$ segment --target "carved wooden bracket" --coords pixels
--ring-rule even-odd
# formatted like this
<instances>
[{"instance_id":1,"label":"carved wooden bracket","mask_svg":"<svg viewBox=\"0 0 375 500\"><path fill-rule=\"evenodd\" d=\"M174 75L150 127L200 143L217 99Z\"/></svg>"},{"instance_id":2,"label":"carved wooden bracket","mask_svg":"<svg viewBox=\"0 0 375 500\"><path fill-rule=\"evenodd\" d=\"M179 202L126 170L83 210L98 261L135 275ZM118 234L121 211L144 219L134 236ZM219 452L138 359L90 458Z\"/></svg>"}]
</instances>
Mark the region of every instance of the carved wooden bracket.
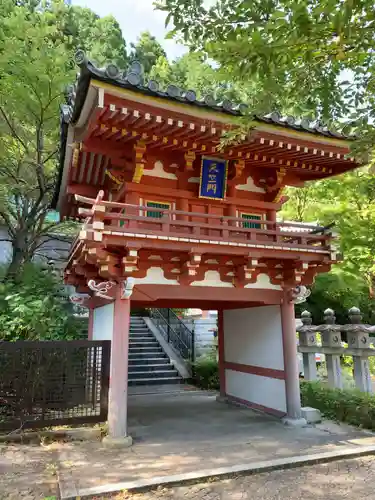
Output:
<instances>
[{"instance_id":1,"label":"carved wooden bracket","mask_svg":"<svg viewBox=\"0 0 375 500\"><path fill-rule=\"evenodd\" d=\"M123 186L124 180L124 176L122 172L115 170L108 170L107 168L106 173L106 175L115 183L116 187L115 189L118 191Z\"/></svg>"},{"instance_id":2,"label":"carved wooden bracket","mask_svg":"<svg viewBox=\"0 0 375 500\"><path fill-rule=\"evenodd\" d=\"M125 281L121 282L121 299L129 299L132 294L135 282L134 278L128 277Z\"/></svg>"},{"instance_id":3,"label":"carved wooden bracket","mask_svg":"<svg viewBox=\"0 0 375 500\"><path fill-rule=\"evenodd\" d=\"M96 296L103 298L107 300L114 300L112 297L107 295L107 292L116 285L116 283L112 281L101 282L97 284L95 280L89 280L88 283L88 287L94 292Z\"/></svg>"},{"instance_id":4,"label":"carved wooden bracket","mask_svg":"<svg viewBox=\"0 0 375 500\"><path fill-rule=\"evenodd\" d=\"M248 258L247 262L243 265L237 267L236 271L236 275L233 281L236 287L243 287L250 283L256 282L258 275L260 271L258 259Z\"/></svg>"},{"instance_id":5,"label":"carved wooden bracket","mask_svg":"<svg viewBox=\"0 0 375 500\"><path fill-rule=\"evenodd\" d=\"M142 178L144 169L144 165L146 161L144 157L147 148L143 140L138 140L134 146L135 154L135 170L134 172L132 181L136 183L140 182Z\"/></svg>"},{"instance_id":6,"label":"carved wooden bracket","mask_svg":"<svg viewBox=\"0 0 375 500\"><path fill-rule=\"evenodd\" d=\"M242 174L245 168L245 161L243 160L236 160L234 164L235 170L235 175L234 179L238 179Z\"/></svg>"},{"instance_id":7,"label":"carved wooden bracket","mask_svg":"<svg viewBox=\"0 0 375 500\"><path fill-rule=\"evenodd\" d=\"M129 276L133 273L138 270L138 265L137 267L139 257L138 256L138 250L136 249L128 249L127 252L127 256L123 257L122 260L122 274L125 276Z\"/></svg>"},{"instance_id":8,"label":"carved wooden bracket","mask_svg":"<svg viewBox=\"0 0 375 500\"><path fill-rule=\"evenodd\" d=\"M181 275L179 276L179 280L181 284L188 285L196 279L198 269L200 265L202 258L200 254L193 252L189 253L189 258L183 265L181 269Z\"/></svg>"},{"instance_id":9,"label":"carved wooden bracket","mask_svg":"<svg viewBox=\"0 0 375 500\"><path fill-rule=\"evenodd\" d=\"M269 184L268 180L267 183L266 188L267 192L271 192L278 191L282 187L284 178L287 172L285 168L283 167L279 167L281 168L276 169L275 174L276 176L275 181L273 184Z\"/></svg>"},{"instance_id":10,"label":"carved wooden bracket","mask_svg":"<svg viewBox=\"0 0 375 500\"><path fill-rule=\"evenodd\" d=\"M72 163L72 167L75 168L78 166L79 154L81 150L82 146L82 144L77 142L73 144L73 148Z\"/></svg>"},{"instance_id":11,"label":"carved wooden bracket","mask_svg":"<svg viewBox=\"0 0 375 500\"><path fill-rule=\"evenodd\" d=\"M184 156L186 164L186 170L191 171L193 171L193 162L195 161L196 157L196 155L194 151L187 151Z\"/></svg>"}]
</instances>

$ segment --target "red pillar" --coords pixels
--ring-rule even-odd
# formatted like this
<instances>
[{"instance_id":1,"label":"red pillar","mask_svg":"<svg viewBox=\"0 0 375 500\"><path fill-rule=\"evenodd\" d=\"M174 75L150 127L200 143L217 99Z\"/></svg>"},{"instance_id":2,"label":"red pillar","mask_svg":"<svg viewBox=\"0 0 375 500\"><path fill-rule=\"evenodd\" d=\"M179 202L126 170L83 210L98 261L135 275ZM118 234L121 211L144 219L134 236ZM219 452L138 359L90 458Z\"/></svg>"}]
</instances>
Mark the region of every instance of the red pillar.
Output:
<instances>
[{"instance_id":1,"label":"red pillar","mask_svg":"<svg viewBox=\"0 0 375 500\"><path fill-rule=\"evenodd\" d=\"M129 338L130 316L130 300L121 297L121 286L119 285L116 291L116 296L114 305L113 334L111 349L110 383L109 396L108 423L108 435L104 442L110 446L129 446L133 443L131 437L127 435L127 411L128 389L128 358Z\"/></svg>"},{"instance_id":2,"label":"red pillar","mask_svg":"<svg viewBox=\"0 0 375 500\"><path fill-rule=\"evenodd\" d=\"M287 410L287 417L292 420L301 419L301 406L300 397L299 376L297 350L297 346L295 322L295 316L294 303L289 299L288 290L284 290L283 298L281 306L282 335L283 341L284 366L285 376L285 383Z\"/></svg>"},{"instance_id":3,"label":"red pillar","mask_svg":"<svg viewBox=\"0 0 375 500\"><path fill-rule=\"evenodd\" d=\"M93 334L94 316L94 309L89 308L88 328L88 340L93 340Z\"/></svg>"},{"instance_id":4,"label":"red pillar","mask_svg":"<svg viewBox=\"0 0 375 500\"><path fill-rule=\"evenodd\" d=\"M224 324L223 309L218 310L218 364L219 370L220 392L220 396L224 398L226 394L225 373L225 359L224 336Z\"/></svg>"}]
</instances>

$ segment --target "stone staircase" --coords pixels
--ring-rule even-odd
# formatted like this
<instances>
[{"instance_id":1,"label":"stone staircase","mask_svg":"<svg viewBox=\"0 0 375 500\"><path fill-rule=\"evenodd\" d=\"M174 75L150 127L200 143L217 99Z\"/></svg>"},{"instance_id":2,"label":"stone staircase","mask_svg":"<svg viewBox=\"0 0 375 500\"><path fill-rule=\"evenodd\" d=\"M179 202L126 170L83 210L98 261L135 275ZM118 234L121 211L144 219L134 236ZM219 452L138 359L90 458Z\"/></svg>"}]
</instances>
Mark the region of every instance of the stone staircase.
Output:
<instances>
[{"instance_id":1,"label":"stone staircase","mask_svg":"<svg viewBox=\"0 0 375 500\"><path fill-rule=\"evenodd\" d=\"M147 326L142 317L131 316L130 321L129 352L129 377L128 386L143 385L177 384L183 381L165 353L157 340Z\"/></svg>"}]
</instances>

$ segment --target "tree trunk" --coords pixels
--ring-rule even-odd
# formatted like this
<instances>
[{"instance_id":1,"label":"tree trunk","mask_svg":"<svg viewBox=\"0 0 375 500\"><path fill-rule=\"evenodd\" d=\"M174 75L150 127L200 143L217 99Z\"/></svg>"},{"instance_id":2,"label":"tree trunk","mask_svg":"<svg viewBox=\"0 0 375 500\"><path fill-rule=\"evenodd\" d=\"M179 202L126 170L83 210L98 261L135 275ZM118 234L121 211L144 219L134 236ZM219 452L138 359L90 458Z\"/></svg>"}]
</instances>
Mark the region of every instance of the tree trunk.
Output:
<instances>
[{"instance_id":1,"label":"tree trunk","mask_svg":"<svg viewBox=\"0 0 375 500\"><path fill-rule=\"evenodd\" d=\"M27 234L22 233L17 235L15 239L12 243L12 258L7 270L6 275L6 279L15 279L23 268L23 266L28 259L28 254L29 256L27 245Z\"/></svg>"}]
</instances>

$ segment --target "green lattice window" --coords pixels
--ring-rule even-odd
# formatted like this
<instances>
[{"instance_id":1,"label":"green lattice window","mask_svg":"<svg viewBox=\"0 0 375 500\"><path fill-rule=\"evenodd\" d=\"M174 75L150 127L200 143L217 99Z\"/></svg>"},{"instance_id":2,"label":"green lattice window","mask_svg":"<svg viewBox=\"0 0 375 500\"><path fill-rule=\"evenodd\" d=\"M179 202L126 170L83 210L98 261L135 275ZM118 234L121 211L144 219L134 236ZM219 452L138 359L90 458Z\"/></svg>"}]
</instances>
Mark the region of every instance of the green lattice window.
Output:
<instances>
[{"instance_id":1,"label":"green lattice window","mask_svg":"<svg viewBox=\"0 0 375 500\"><path fill-rule=\"evenodd\" d=\"M145 206L152 208L159 208L163 209L170 210L170 203L166 203L152 202L147 201ZM146 212L146 216L149 217L158 218L162 218L163 216L163 212L149 210Z\"/></svg>"},{"instance_id":2,"label":"green lattice window","mask_svg":"<svg viewBox=\"0 0 375 500\"><path fill-rule=\"evenodd\" d=\"M262 219L262 215L241 213L241 219L245 219L249 222L243 222L242 224L243 228L250 228L261 229L261 224L257 222L251 222L249 221L261 221Z\"/></svg>"},{"instance_id":3,"label":"green lattice window","mask_svg":"<svg viewBox=\"0 0 375 500\"><path fill-rule=\"evenodd\" d=\"M119 222L119 226L122 227L124 226L126 221L124 220L120 220ZM122 214L125 214L126 213L125 209L123 209L119 212Z\"/></svg>"}]
</instances>

